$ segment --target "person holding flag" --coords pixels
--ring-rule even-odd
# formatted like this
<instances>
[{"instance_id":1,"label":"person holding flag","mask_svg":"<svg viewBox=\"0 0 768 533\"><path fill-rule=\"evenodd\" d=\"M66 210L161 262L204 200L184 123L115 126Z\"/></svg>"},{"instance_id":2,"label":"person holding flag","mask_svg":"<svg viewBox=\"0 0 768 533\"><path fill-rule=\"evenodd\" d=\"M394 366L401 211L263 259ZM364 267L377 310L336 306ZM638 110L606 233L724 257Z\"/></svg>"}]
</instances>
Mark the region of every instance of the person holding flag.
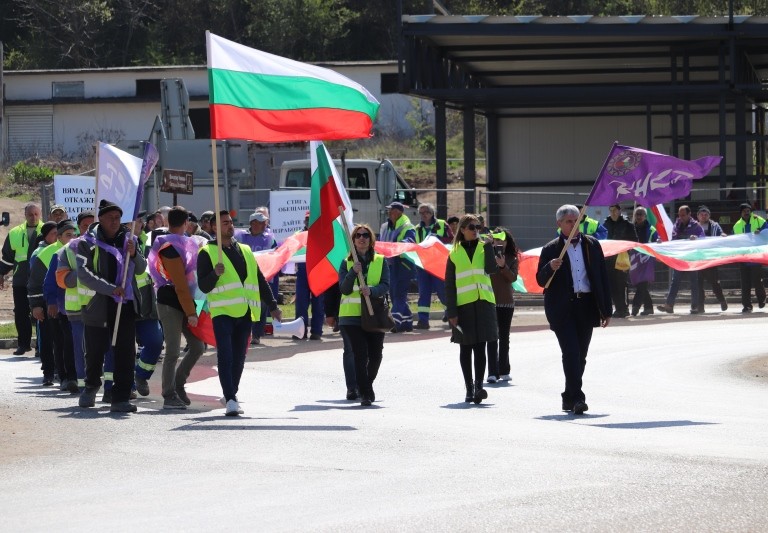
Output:
<instances>
[{"instance_id":1,"label":"person holding flag","mask_svg":"<svg viewBox=\"0 0 768 533\"><path fill-rule=\"evenodd\" d=\"M98 208L98 223L92 226L77 246L77 269L78 279L84 287L93 291L92 296L83 302L81 317L85 326L85 353L86 367L85 390L80 394L79 405L85 408L94 406L96 395L102 383L101 376L105 355L109 349L112 337L116 332L116 341L113 347L114 365L111 412L129 413L138 410L129 400L134 379L135 349L135 324L136 314L132 286L123 287L124 280L122 275L124 262L128 261L128 276L146 271L146 259L138 252L135 237L128 240L128 233L121 223L122 208L109 200L101 199ZM121 306L122 301L130 304Z\"/></svg>"},{"instance_id":2,"label":"person holding flag","mask_svg":"<svg viewBox=\"0 0 768 533\"><path fill-rule=\"evenodd\" d=\"M262 305L268 309L273 319L281 321L282 315L269 285L261 272L250 248L234 239L235 231L231 216L227 210L221 210L218 214L221 232L217 234L218 243L213 240L199 250L197 268L199 290L207 294L216 342L219 379L224 396L226 416L237 416L243 413L239 405L237 394L245 360L252 323L259 318Z\"/></svg>"},{"instance_id":3,"label":"person holding flag","mask_svg":"<svg viewBox=\"0 0 768 533\"><path fill-rule=\"evenodd\" d=\"M762 279L762 265L753 263L740 263L740 277L741 297L743 308L741 313L751 313L753 309L751 297L751 291L753 287L760 308L765 307L766 297L766 293ZM733 234L737 234L759 233L768 227L768 222L761 217L752 213L752 209L750 203L742 203L740 206L740 217L733 227Z\"/></svg>"},{"instance_id":4,"label":"person holding flag","mask_svg":"<svg viewBox=\"0 0 768 533\"><path fill-rule=\"evenodd\" d=\"M685 272L673 269L671 281L665 304L656 307L660 312L673 313L675 300L683 277L688 277L691 290L691 301L690 314L698 314L702 313L699 303L698 280L698 272L695 271ZM678 210L678 217L674 225L672 240L684 240L682 239L694 240L705 236L703 231L697 220L692 217L692 213L690 207L686 205L681 205Z\"/></svg>"}]
</instances>

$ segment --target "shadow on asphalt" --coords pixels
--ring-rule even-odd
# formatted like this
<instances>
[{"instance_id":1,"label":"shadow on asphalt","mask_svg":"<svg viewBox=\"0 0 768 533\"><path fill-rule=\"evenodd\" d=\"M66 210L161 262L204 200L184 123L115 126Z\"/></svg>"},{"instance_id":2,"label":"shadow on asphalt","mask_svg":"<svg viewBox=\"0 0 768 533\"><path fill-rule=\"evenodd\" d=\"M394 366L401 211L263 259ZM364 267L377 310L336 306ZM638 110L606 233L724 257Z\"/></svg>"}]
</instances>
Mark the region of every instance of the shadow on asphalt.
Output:
<instances>
[{"instance_id":1,"label":"shadow on asphalt","mask_svg":"<svg viewBox=\"0 0 768 533\"><path fill-rule=\"evenodd\" d=\"M250 417L242 415L229 417L221 415L219 416L212 416L189 419L190 423L173 429L170 431L206 431L229 430L243 430L292 431L358 431L356 427L344 425L279 425L275 424L267 425L244 425L241 423L246 421L273 420L276 418ZM295 418L282 418L279 420L295 420Z\"/></svg>"},{"instance_id":2,"label":"shadow on asphalt","mask_svg":"<svg viewBox=\"0 0 768 533\"><path fill-rule=\"evenodd\" d=\"M719 425L715 422L701 422L686 420L663 420L659 421L630 422L624 423L609 423L585 424L591 427L597 427L611 429L647 429L708 425ZM539 420L567 422L572 422L576 420L588 421L594 419L603 418L609 416L608 414L590 414L576 415L572 413L563 413L563 414L535 417Z\"/></svg>"},{"instance_id":3,"label":"shadow on asphalt","mask_svg":"<svg viewBox=\"0 0 768 533\"><path fill-rule=\"evenodd\" d=\"M448 404L440 406L441 408L446 409L463 410L467 409L486 408L494 407L496 405L492 403L484 403L476 404L472 402L459 402L461 403Z\"/></svg>"},{"instance_id":4,"label":"shadow on asphalt","mask_svg":"<svg viewBox=\"0 0 768 533\"><path fill-rule=\"evenodd\" d=\"M561 414L540 416L541 417L535 417L536 420L570 422L574 420L584 420L601 418L611 416L607 414L587 414L577 415L571 412L569 413L565 412Z\"/></svg>"},{"instance_id":5,"label":"shadow on asphalt","mask_svg":"<svg viewBox=\"0 0 768 533\"><path fill-rule=\"evenodd\" d=\"M372 410L385 408L384 406L373 404L370 406L361 406L358 400L351 401L343 400L338 400L326 401L320 400L317 402L324 402L331 403L331 405L320 405L316 404L304 405L296 405L290 412L309 412L316 411L339 410L348 410L352 409L357 410Z\"/></svg>"}]
</instances>

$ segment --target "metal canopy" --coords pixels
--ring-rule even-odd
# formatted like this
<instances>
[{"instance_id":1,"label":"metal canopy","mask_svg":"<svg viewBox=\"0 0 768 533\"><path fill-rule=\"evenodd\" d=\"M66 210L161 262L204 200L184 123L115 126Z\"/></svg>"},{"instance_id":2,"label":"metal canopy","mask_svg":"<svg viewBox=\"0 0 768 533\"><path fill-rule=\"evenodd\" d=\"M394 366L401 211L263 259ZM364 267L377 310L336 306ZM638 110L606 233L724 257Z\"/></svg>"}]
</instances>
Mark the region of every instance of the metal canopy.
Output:
<instances>
[{"instance_id":1,"label":"metal canopy","mask_svg":"<svg viewBox=\"0 0 768 533\"><path fill-rule=\"evenodd\" d=\"M400 92L434 101L436 126L437 188L447 184L445 154L445 108L458 108L469 114L482 114L488 118L487 155L488 187L492 190L498 186L498 120L507 117L629 115L665 114L672 117L672 155L689 156L692 143L719 140L720 152L725 155L729 142L735 147L735 175L727 176L721 164L719 180L723 188L728 180L743 187L749 174L759 181L765 179L765 109L768 98L768 18L753 16L716 17L683 16L667 17L643 16L602 17L590 16L561 17L402 15L399 70ZM695 132L691 126L692 114L719 115L718 134ZM465 188L474 188L474 147L465 146L465 181ZM734 116L736 132L730 134L725 130L727 116ZM647 148L652 148L652 134L648 117ZM468 194L464 204L468 211L473 208ZM753 155L747 146L756 141ZM465 135L470 131L465 119Z\"/></svg>"},{"instance_id":2,"label":"metal canopy","mask_svg":"<svg viewBox=\"0 0 768 533\"><path fill-rule=\"evenodd\" d=\"M740 94L756 105L768 101L768 17L734 17L732 25L728 18L627 16L623 17L512 17L405 15L402 19L403 50L401 88L403 92L461 107L472 106L481 112L556 106L580 107L688 103L718 103L720 96Z\"/></svg>"}]
</instances>

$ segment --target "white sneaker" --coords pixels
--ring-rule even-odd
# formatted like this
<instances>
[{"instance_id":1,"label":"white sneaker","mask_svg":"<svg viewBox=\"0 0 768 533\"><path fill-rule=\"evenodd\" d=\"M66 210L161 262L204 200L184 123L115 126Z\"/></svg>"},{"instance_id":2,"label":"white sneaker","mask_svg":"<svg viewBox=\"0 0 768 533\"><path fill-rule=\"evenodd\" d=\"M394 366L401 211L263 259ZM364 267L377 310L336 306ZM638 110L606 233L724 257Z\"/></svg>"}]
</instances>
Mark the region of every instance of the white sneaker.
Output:
<instances>
[{"instance_id":1,"label":"white sneaker","mask_svg":"<svg viewBox=\"0 0 768 533\"><path fill-rule=\"evenodd\" d=\"M225 416L237 416L243 414L243 410L239 407L239 403L234 400L230 400L226 402L226 407Z\"/></svg>"},{"instance_id":2,"label":"white sneaker","mask_svg":"<svg viewBox=\"0 0 768 533\"><path fill-rule=\"evenodd\" d=\"M496 383L497 381L497 377L492 375L489 375L487 379L487 382L490 383Z\"/></svg>"},{"instance_id":3,"label":"white sneaker","mask_svg":"<svg viewBox=\"0 0 768 533\"><path fill-rule=\"evenodd\" d=\"M506 375L501 375L499 379L501 381L511 381L511 379L512 379L510 374L504 374Z\"/></svg>"}]
</instances>

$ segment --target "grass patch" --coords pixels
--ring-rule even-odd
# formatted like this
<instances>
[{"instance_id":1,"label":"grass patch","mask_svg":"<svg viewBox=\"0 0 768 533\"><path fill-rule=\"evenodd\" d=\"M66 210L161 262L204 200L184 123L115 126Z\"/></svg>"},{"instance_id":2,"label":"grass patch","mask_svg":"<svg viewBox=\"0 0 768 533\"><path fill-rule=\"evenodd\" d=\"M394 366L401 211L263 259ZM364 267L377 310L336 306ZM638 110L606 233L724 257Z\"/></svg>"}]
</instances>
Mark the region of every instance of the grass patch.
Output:
<instances>
[{"instance_id":1,"label":"grass patch","mask_svg":"<svg viewBox=\"0 0 768 533\"><path fill-rule=\"evenodd\" d=\"M5 339L12 339L17 337L17 332L14 322L4 324L0 324L0 338Z\"/></svg>"}]
</instances>

